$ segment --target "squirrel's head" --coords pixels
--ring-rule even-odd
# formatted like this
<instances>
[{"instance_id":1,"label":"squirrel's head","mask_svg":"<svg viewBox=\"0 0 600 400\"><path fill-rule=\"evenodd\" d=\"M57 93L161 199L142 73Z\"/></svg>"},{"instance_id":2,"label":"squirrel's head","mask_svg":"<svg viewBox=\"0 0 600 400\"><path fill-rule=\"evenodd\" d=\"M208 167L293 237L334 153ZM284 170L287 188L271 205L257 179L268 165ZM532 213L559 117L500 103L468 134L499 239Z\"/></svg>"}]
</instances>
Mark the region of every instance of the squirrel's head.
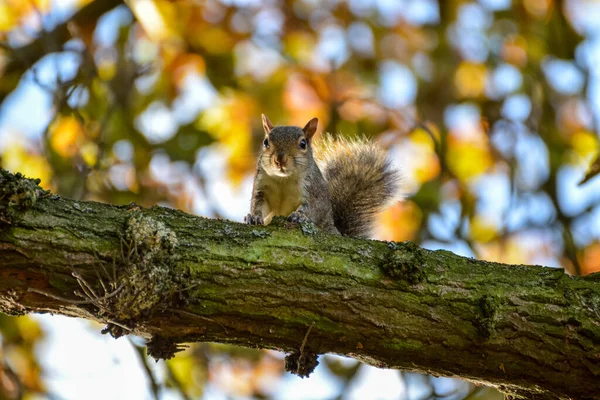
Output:
<instances>
[{"instance_id":1,"label":"squirrel's head","mask_svg":"<svg viewBox=\"0 0 600 400\"><path fill-rule=\"evenodd\" d=\"M292 126L280 126L274 127L270 120L263 114L262 119L265 135L263 142L263 148L260 160L260 164L267 174L274 176L283 177L297 176L301 172L305 170L312 156L311 144L311 140L317 130L318 119L314 118L309 121L304 128Z\"/></svg>"}]
</instances>

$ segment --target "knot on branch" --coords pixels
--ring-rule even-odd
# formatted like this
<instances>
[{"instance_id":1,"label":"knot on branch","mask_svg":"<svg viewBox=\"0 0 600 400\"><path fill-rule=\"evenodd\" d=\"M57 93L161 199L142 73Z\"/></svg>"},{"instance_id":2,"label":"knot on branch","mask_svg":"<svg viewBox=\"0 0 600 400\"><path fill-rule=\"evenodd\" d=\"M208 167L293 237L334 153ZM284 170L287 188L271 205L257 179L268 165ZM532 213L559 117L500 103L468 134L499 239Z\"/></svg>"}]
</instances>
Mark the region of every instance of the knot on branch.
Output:
<instances>
[{"instance_id":1,"label":"knot on branch","mask_svg":"<svg viewBox=\"0 0 600 400\"><path fill-rule=\"evenodd\" d=\"M411 284L416 284L421 282L425 279L425 274L423 270L424 264L424 259L422 255L422 249L413 243L408 241L403 243L389 243L390 251L382 262L381 267L382 271L388 276L396 280L405 281Z\"/></svg>"},{"instance_id":2,"label":"knot on branch","mask_svg":"<svg viewBox=\"0 0 600 400\"><path fill-rule=\"evenodd\" d=\"M176 258L174 252L178 244L175 233L160 222L137 210L127 221L121 241L121 261L112 260L112 274L105 268L102 260L98 259L101 270L96 269L97 282L92 281L76 271L71 272L81 288L74 293L85 300L68 299L36 288L28 288L28 292L33 292L74 305L94 305L97 309L97 317L109 323L101 332L117 338L134 330L139 321L150 318L155 310L162 302L172 298L178 293L180 303L186 302L181 293L187 278L186 273L179 272L173 266ZM106 284L100 272L109 279ZM117 275L117 264L121 266Z\"/></svg>"},{"instance_id":3,"label":"knot on branch","mask_svg":"<svg viewBox=\"0 0 600 400\"><path fill-rule=\"evenodd\" d=\"M50 193L39 186L41 179L34 179L26 178L20 173L13 174L0 168L0 223L10 224L12 216L12 209L23 209L33 207L39 198L47 196Z\"/></svg>"},{"instance_id":4,"label":"knot on branch","mask_svg":"<svg viewBox=\"0 0 600 400\"><path fill-rule=\"evenodd\" d=\"M303 235L308 236L313 236L322 232L313 222L309 220L301 221L297 221L293 222L286 217L279 216L275 216L268 225L271 227L279 227L284 228L289 230L294 229L300 228Z\"/></svg>"},{"instance_id":5,"label":"knot on branch","mask_svg":"<svg viewBox=\"0 0 600 400\"><path fill-rule=\"evenodd\" d=\"M480 298L479 303L479 308L481 315L477 318L476 322L479 333L486 339L490 337L495 329L497 310L500 302L496 297L489 295L485 295Z\"/></svg>"},{"instance_id":6,"label":"knot on branch","mask_svg":"<svg viewBox=\"0 0 600 400\"><path fill-rule=\"evenodd\" d=\"M157 361L161 359L167 360L173 358L177 352L183 351L188 346L179 345L172 340L159 335L153 335L150 341L148 341L146 345L147 349L147 353Z\"/></svg>"},{"instance_id":7,"label":"knot on branch","mask_svg":"<svg viewBox=\"0 0 600 400\"><path fill-rule=\"evenodd\" d=\"M285 357L285 370L303 378L309 376L314 370L319 363L317 359L318 355L317 353L306 351L305 350L310 333L315 324L314 321L308 328L299 350L292 352Z\"/></svg>"},{"instance_id":8,"label":"knot on branch","mask_svg":"<svg viewBox=\"0 0 600 400\"><path fill-rule=\"evenodd\" d=\"M315 225L312 221L308 221L300 224L300 225L303 235L308 236L312 236L317 234L321 232L320 231L316 224Z\"/></svg>"},{"instance_id":9,"label":"knot on branch","mask_svg":"<svg viewBox=\"0 0 600 400\"><path fill-rule=\"evenodd\" d=\"M163 223L143 214L139 210L127 220L125 232L125 237L134 247L135 253L131 253L144 263L147 264L155 260L159 261L169 256L178 245L178 240L175 233L168 228Z\"/></svg>"},{"instance_id":10,"label":"knot on branch","mask_svg":"<svg viewBox=\"0 0 600 400\"><path fill-rule=\"evenodd\" d=\"M15 316L21 316L26 314L26 308L20 303L21 297L19 293L16 289L10 289L4 292L0 296L0 312L8 315Z\"/></svg>"},{"instance_id":11,"label":"knot on branch","mask_svg":"<svg viewBox=\"0 0 600 400\"><path fill-rule=\"evenodd\" d=\"M591 281L600 281L600 272L595 272L581 277L581 279Z\"/></svg>"},{"instance_id":12,"label":"knot on branch","mask_svg":"<svg viewBox=\"0 0 600 400\"><path fill-rule=\"evenodd\" d=\"M120 274L117 278L117 285L123 289L111 299L111 304L100 312L115 321L127 321L128 326L133 327L140 318L144 319L150 317L157 306L162 302L176 293L186 278L183 274L178 274L173 266L175 258L174 252L178 245L178 240L174 232L163 223L138 211L134 211L133 215L127 220L122 241L122 266L119 270Z\"/></svg>"},{"instance_id":13,"label":"knot on branch","mask_svg":"<svg viewBox=\"0 0 600 400\"><path fill-rule=\"evenodd\" d=\"M600 319L600 296L596 290L574 290L569 288L564 290L564 297L570 302L578 305L592 314L595 318ZM587 276L582 278L587 280Z\"/></svg>"},{"instance_id":14,"label":"knot on branch","mask_svg":"<svg viewBox=\"0 0 600 400\"><path fill-rule=\"evenodd\" d=\"M108 323L106 327L101 330L101 334L110 334L113 338L117 339L129 333L127 328L123 325L114 323Z\"/></svg>"},{"instance_id":15,"label":"knot on branch","mask_svg":"<svg viewBox=\"0 0 600 400\"><path fill-rule=\"evenodd\" d=\"M312 373L319 363L317 359L318 358L318 354L312 352L300 351L295 351L285 356L285 370L303 378L308 376Z\"/></svg>"}]
</instances>

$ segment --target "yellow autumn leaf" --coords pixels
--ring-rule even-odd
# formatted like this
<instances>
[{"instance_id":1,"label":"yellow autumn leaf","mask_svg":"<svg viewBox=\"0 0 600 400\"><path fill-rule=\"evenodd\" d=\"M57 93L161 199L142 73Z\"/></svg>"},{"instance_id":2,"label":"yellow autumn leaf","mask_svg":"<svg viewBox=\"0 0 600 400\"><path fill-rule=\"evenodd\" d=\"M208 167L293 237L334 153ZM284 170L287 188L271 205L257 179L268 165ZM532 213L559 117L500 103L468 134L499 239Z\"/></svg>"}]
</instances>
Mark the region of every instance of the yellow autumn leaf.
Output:
<instances>
[{"instance_id":1,"label":"yellow autumn leaf","mask_svg":"<svg viewBox=\"0 0 600 400\"><path fill-rule=\"evenodd\" d=\"M5 32L9 31L13 29L17 23L17 19L14 13L12 8L6 4L0 2L0 32Z\"/></svg>"},{"instance_id":2,"label":"yellow autumn leaf","mask_svg":"<svg viewBox=\"0 0 600 400\"><path fill-rule=\"evenodd\" d=\"M73 157L77 152L80 145L83 140L84 136L83 128L79 121L74 117L70 116L61 116L58 120L54 122L50 128L50 143L52 147L61 157L68 158Z\"/></svg>"},{"instance_id":3,"label":"yellow autumn leaf","mask_svg":"<svg viewBox=\"0 0 600 400\"><path fill-rule=\"evenodd\" d=\"M484 216L476 215L471 219L470 224L470 236L473 240L484 243L490 241L496 237L497 233L497 229L495 225L487 220Z\"/></svg>"},{"instance_id":4,"label":"yellow autumn leaf","mask_svg":"<svg viewBox=\"0 0 600 400\"><path fill-rule=\"evenodd\" d=\"M174 358L167 361L168 364L176 380L180 383L186 394L191 395L194 397L200 397L202 394L202 386L197 384L198 375L202 374L202 371L200 371L194 357L191 356L191 353L188 349L187 351L180 353Z\"/></svg>"},{"instance_id":5,"label":"yellow autumn leaf","mask_svg":"<svg viewBox=\"0 0 600 400\"><path fill-rule=\"evenodd\" d=\"M476 98L484 95L485 87L486 86L487 72L485 65L466 62L462 62L457 69L454 78L454 84L459 96L465 98Z\"/></svg>"},{"instance_id":6,"label":"yellow autumn leaf","mask_svg":"<svg viewBox=\"0 0 600 400\"><path fill-rule=\"evenodd\" d=\"M313 51L315 44L315 40L313 36L305 32L290 32L284 39L284 45L286 50L286 54L288 54L295 59L301 62L308 63L314 55Z\"/></svg>"},{"instance_id":7,"label":"yellow autumn leaf","mask_svg":"<svg viewBox=\"0 0 600 400\"><path fill-rule=\"evenodd\" d=\"M117 70L117 66L115 62L108 58L100 58L97 64L97 70L99 78L104 81L109 81L113 79L116 74Z\"/></svg>"},{"instance_id":8,"label":"yellow autumn leaf","mask_svg":"<svg viewBox=\"0 0 600 400\"><path fill-rule=\"evenodd\" d=\"M422 220L422 212L418 205L411 201L406 201L392 205L377 216L375 235L378 240L395 241L414 240L420 228Z\"/></svg>"},{"instance_id":9,"label":"yellow autumn leaf","mask_svg":"<svg viewBox=\"0 0 600 400\"><path fill-rule=\"evenodd\" d=\"M235 41L231 35L223 28L216 26L209 27L206 27L201 36L194 38L194 42L205 49L208 53L218 54L229 53L235 44Z\"/></svg>"},{"instance_id":10,"label":"yellow autumn leaf","mask_svg":"<svg viewBox=\"0 0 600 400\"><path fill-rule=\"evenodd\" d=\"M37 320L30 318L17 318L16 322L19 329L21 338L31 343L36 341L44 336L44 333L41 328Z\"/></svg>"},{"instance_id":11,"label":"yellow autumn leaf","mask_svg":"<svg viewBox=\"0 0 600 400\"><path fill-rule=\"evenodd\" d=\"M32 13L46 14L50 9L51 5L51 0L0 0L0 32L6 32L11 30L18 26L23 19L27 17Z\"/></svg>"},{"instance_id":12,"label":"yellow autumn leaf","mask_svg":"<svg viewBox=\"0 0 600 400\"><path fill-rule=\"evenodd\" d=\"M597 154L595 158L591 163L584 177L579 183L579 185L581 185L600 174L600 154Z\"/></svg>"},{"instance_id":13,"label":"yellow autumn leaf","mask_svg":"<svg viewBox=\"0 0 600 400\"><path fill-rule=\"evenodd\" d=\"M13 172L20 172L25 176L35 178L39 178L41 181L40 186L46 189L53 189L51 182L52 173L51 168L44 156L36 153L25 148L20 143L16 142L8 145L4 150L2 156L2 167Z\"/></svg>"},{"instance_id":14,"label":"yellow autumn leaf","mask_svg":"<svg viewBox=\"0 0 600 400\"><path fill-rule=\"evenodd\" d=\"M173 60L169 66L169 70L172 70L173 81L181 90L186 82L185 78L191 73L192 74L204 75L206 71L206 65L204 59L200 55L188 53L180 53L175 55Z\"/></svg>"},{"instance_id":15,"label":"yellow autumn leaf","mask_svg":"<svg viewBox=\"0 0 600 400\"><path fill-rule=\"evenodd\" d=\"M448 143L447 162L450 169L461 181L467 181L482 174L492 166L493 161L487 144L477 143L461 140L451 138Z\"/></svg>"},{"instance_id":16,"label":"yellow autumn leaf","mask_svg":"<svg viewBox=\"0 0 600 400\"><path fill-rule=\"evenodd\" d=\"M89 166L93 166L97 163L98 148L97 144L93 142L86 142L81 146L80 150L80 154L85 163Z\"/></svg>"},{"instance_id":17,"label":"yellow autumn leaf","mask_svg":"<svg viewBox=\"0 0 600 400\"><path fill-rule=\"evenodd\" d=\"M198 122L200 128L208 132L228 150L229 175L234 184L239 184L248 171L254 167L255 163L252 145L252 129L254 118L258 119L254 100L249 96L231 92L225 95L217 105L206 110L201 116Z\"/></svg>"},{"instance_id":18,"label":"yellow autumn leaf","mask_svg":"<svg viewBox=\"0 0 600 400\"><path fill-rule=\"evenodd\" d=\"M424 183L429 181L435 178L440 175L441 169L439 159L436 154L431 153L422 158L421 162L415 165L413 169L414 173L414 178L420 183Z\"/></svg>"},{"instance_id":19,"label":"yellow autumn leaf","mask_svg":"<svg viewBox=\"0 0 600 400\"><path fill-rule=\"evenodd\" d=\"M34 8L36 12L40 12L44 13L49 11L51 6L52 0L30 0L28 3ZM20 0L12 0L13 2L17 1L21 3L23 2Z\"/></svg>"},{"instance_id":20,"label":"yellow autumn leaf","mask_svg":"<svg viewBox=\"0 0 600 400\"><path fill-rule=\"evenodd\" d=\"M480 242L476 244L478 258L493 262L498 262L510 264L526 264L530 262L525 251L520 245L522 241L511 238L507 240L494 240L486 242Z\"/></svg>"},{"instance_id":21,"label":"yellow autumn leaf","mask_svg":"<svg viewBox=\"0 0 600 400\"><path fill-rule=\"evenodd\" d=\"M432 151L435 151L435 143L429 132L422 128L417 128L411 132L409 136L411 141L414 143L424 147Z\"/></svg>"},{"instance_id":22,"label":"yellow autumn leaf","mask_svg":"<svg viewBox=\"0 0 600 400\"><path fill-rule=\"evenodd\" d=\"M583 250L583 254L581 258L581 274L585 275L596 272L600 272L600 243L594 242L588 246Z\"/></svg>"},{"instance_id":23,"label":"yellow autumn leaf","mask_svg":"<svg viewBox=\"0 0 600 400\"><path fill-rule=\"evenodd\" d=\"M418 128L410 133L409 138L411 143L418 155L411 164L414 178L419 182L422 183L426 182L438 176L441 170L439 159L435 150L435 143L432 134L436 135L435 131L428 132L422 128Z\"/></svg>"},{"instance_id":24,"label":"yellow autumn leaf","mask_svg":"<svg viewBox=\"0 0 600 400\"><path fill-rule=\"evenodd\" d=\"M179 30L177 24L179 20L175 3L165 0L127 0L126 3L130 8L150 39L157 42L172 41L179 39Z\"/></svg>"},{"instance_id":25,"label":"yellow autumn leaf","mask_svg":"<svg viewBox=\"0 0 600 400\"><path fill-rule=\"evenodd\" d=\"M596 135L588 131L580 131L573 134L571 138L571 143L573 148L578 155L585 158L588 157L596 152L598 148L598 139Z\"/></svg>"},{"instance_id":26,"label":"yellow autumn leaf","mask_svg":"<svg viewBox=\"0 0 600 400\"><path fill-rule=\"evenodd\" d=\"M283 104L289 116L288 121L283 121L280 123L293 124L303 126L311 119L316 116L319 120L319 126L317 130L321 131L323 127L327 125L328 121L329 112L327 107L321 99L329 97L327 86L321 77L317 76L310 78L299 75L292 75L287 80L284 88L283 97Z\"/></svg>"}]
</instances>

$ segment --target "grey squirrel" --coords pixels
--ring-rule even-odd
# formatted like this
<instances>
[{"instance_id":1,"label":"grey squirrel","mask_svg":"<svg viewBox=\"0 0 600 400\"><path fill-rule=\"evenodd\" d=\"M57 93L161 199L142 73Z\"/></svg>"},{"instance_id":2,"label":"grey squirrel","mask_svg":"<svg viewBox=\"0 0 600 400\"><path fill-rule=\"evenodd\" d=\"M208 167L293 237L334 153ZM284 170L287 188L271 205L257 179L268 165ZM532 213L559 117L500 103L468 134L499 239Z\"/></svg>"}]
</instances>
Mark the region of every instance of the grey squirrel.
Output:
<instances>
[{"instance_id":1,"label":"grey squirrel","mask_svg":"<svg viewBox=\"0 0 600 400\"><path fill-rule=\"evenodd\" d=\"M303 128L292 126L274 126L263 113L262 120L265 133L254 182L250 213L245 217L245 223L258 225L270 223L273 216L287 216L289 221L299 223L310 221L327 233L366 238L370 236L375 215L388 204L401 199L401 173L389 163L386 151L372 142L362 139L353 141L327 136L315 144L312 139L317 129L318 119L313 117Z\"/></svg>"}]
</instances>

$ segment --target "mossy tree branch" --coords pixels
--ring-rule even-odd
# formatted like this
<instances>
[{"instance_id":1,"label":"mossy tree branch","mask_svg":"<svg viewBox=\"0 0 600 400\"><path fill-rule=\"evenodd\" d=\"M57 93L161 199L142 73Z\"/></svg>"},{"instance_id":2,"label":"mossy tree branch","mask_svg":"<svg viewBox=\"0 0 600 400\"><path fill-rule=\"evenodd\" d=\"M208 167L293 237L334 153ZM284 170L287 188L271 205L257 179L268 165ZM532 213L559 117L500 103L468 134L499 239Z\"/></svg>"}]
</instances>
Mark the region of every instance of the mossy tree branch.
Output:
<instances>
[{"instance_id":1,"label":"mossy tree branch","mask_svg":"<svg viewBox=\"0 0 600 400\"><path fill-rule=\"evenodd\" d=\"M157 207L142 209L134 205L122 206L76 201L55 196L41 190L34 181L0 170L0 311L14 315L35 312L49 312L104 321L113 337L131 332L149 339L149 351L156 357L170 358L183 342L210 341L287 351L286 367L304 376L314 368L317 354L334 353L353 357L372 365L461 378L497 387L516 396L539 399L596 398L600 390L600 285L598 277L573 278L559 270L534 266L511 266L460 257L445 251L427 251L409 243L389 243L323 235L310 226L295 227L279 220L267 228L195 217L176 210Z\"/></svg>"}]
</instances>

